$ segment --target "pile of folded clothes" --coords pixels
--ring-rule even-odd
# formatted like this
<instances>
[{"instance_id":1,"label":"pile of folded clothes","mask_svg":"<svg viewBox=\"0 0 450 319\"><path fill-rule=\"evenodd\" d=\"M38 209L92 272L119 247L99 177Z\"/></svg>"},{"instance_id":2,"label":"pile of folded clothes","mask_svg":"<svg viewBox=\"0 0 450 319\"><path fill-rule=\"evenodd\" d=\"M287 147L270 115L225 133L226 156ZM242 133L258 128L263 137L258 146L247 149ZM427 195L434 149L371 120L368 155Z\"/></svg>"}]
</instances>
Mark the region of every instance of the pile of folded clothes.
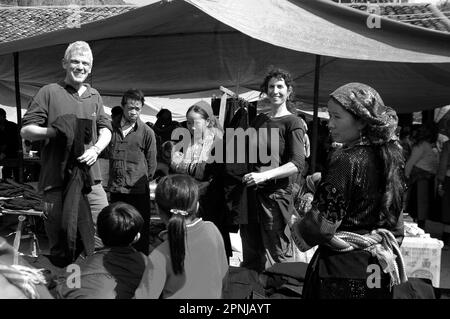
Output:
<instances>
[{"instance_id":1,"label":"pile of folded clothes","mask_svg":"<svg viewBox=\"0 0 450 319\"><path fill-rule=\"evenodd\" d=\"M11 179L7 179L0 182L0 197L5 198L0 201L0 205L1 207L13 210L28 210L32 209L38 211L43 211L43 204L42 197L32 186L25 184L18 183Z\"/></svg>"}]
</instances>

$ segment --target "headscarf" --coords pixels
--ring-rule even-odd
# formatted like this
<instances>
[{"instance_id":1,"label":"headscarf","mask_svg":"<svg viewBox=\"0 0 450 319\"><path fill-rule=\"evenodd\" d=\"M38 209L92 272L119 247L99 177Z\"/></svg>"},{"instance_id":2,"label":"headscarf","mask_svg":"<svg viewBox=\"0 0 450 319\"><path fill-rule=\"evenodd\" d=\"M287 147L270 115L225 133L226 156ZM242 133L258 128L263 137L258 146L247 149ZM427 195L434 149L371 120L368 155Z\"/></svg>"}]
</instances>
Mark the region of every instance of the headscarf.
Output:
<instances>
[{"instance_id":1,"label":"headscarf","mask_svg":"<svg viewBox=\"0 0 450 319\"><path fill-rule=\"evenodd\" d=\"M219 122L213 112L211 105L204 101L199 101L190 107L190 109L196 106L206 112L210 123L203 134L201 141L194 139L189 141L187 146L182 140L178 143L183 143L184 147L183 153L178 151L172 152L171 159L171 166L174 171L181 174L189 174L193 176L198 180L202 180L205 176L204 176L206 165L211 157L211 151L214 147L214 144L217 140L222 138L223 134Z\"/></svg>"},{"instance_id":2,"label":"headscarf","mask_svg":"<svg viewBox=\"0 0 450 319\"><path fill-rule=\"evenodd\" d=\"M220 125L219 121L215 115L214 116L213 110L211 106L208 102L202 100L197 102L191 106L197 106L204 110L208 115L208 118L211 123L211 127L216 128L220 131L222 131L221 125Z\"/></svg>"},{"instance_id":3,"label":"headscarf","mask_svg":"<svg viewBox=\"0 0 450 319\"><path fill-rule=\"evenodd\" d=\"M358 118L362 119L367 125L364 132L364 136L370 144L380 145L393 140L397 140L396 131L398 120L395 110L385 105L378 92L371 87L365 84L355 82L346 84L335 90L330 96L349 112Z\"/></svg>"}]
</instances>

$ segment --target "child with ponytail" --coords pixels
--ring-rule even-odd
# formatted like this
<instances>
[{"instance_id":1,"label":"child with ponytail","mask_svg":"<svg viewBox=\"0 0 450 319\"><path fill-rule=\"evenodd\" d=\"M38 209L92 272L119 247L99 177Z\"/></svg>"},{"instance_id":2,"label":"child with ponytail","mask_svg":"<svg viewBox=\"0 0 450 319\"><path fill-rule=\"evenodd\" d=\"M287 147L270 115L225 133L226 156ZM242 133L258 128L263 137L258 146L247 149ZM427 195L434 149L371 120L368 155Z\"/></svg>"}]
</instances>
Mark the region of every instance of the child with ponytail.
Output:
<instances>
[{"instance_id":1,"label":"child with ponytail","mask_svg":"<svg viewBox=\"0 0 450 319\"><path fill-rule=\"evenodd\" d=\"M167 225L167 239L159 246L152 251L149 257L149 261L141 282L135 294L135 298L142 299L172 298L181 299L202 299L221 298L223 283L228 272L228 264L222 237L216 226L212 222L204 221L196 215L199 207L198 200L199 195L197 183L191 176L175 174L163 177L158 184L155 194L158 212Z\"/></svg>"}]
</instances>

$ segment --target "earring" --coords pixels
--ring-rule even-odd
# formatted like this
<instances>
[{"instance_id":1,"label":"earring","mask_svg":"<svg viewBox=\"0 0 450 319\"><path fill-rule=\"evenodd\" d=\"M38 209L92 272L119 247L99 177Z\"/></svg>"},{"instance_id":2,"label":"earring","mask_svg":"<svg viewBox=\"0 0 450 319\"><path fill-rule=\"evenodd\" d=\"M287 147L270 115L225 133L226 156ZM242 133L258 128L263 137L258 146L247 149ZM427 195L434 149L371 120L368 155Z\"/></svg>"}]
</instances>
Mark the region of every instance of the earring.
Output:
<instances>
[{"instance_id":1,"label":"earring","mask_svg":"<svg viewBox=\"0 0 450 319\"><path fill-rule=\"evenodd\" d=\"M360 144L364 143L363 142L363 139L362 132L360 129L359 133L360 137Z\"/></svg>"}]
</instances>

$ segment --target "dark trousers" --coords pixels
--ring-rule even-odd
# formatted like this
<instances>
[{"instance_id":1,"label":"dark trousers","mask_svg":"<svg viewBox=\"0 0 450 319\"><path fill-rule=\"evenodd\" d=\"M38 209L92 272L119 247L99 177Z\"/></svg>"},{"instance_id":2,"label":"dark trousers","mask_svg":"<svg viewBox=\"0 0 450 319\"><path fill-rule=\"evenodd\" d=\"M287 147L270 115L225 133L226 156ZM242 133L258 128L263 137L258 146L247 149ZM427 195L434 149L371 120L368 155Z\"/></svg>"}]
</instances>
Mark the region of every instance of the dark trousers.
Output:
<instances>
[{"instance_id":1,"label":"dark trousers","mask_svg":"<svg viewBox=\"0 0 450 319\"><path fill-rule=\"evenodd\" d=\"M295 261L294 244L286 232L286 223L285 219L289 219L294 212L293 205L293 198L290 192L286 190L281 189L274 191L267 191L261 190L256 192L256 212L260 222L249 222L248 224L240 226L243 252L243 262L241 266L260 272L276 263Z\"/></svg>"},{"instance_id":2,"label":"dark trousers","mask_svg":"<svg viewBox=\"0 0 450 319\"><path fill-rule=\"evenodd\" d=\"M149 256L150 234L150 196L148 193L142 194L131 194L111 193L110 202L112 203L120 201L134 206L141 215L143 217L144 223L139 241L133 245L135 249Z\"/></svg>"},{"instance_id":3,"label":"dark trousers","mask_svg":"<svg viewBox=\"0 0 450 319\"><path fill-rule=\"evenodd\" d=\"M243 260L241 267L253 270L259 273L263 271L267 267L265 267L267 259L266 258L266 252L264 247L262 234L261 229L261 225L257 223L251 224L240 224L240 235L242 240Z\"/></svg>"}]
</instances>

